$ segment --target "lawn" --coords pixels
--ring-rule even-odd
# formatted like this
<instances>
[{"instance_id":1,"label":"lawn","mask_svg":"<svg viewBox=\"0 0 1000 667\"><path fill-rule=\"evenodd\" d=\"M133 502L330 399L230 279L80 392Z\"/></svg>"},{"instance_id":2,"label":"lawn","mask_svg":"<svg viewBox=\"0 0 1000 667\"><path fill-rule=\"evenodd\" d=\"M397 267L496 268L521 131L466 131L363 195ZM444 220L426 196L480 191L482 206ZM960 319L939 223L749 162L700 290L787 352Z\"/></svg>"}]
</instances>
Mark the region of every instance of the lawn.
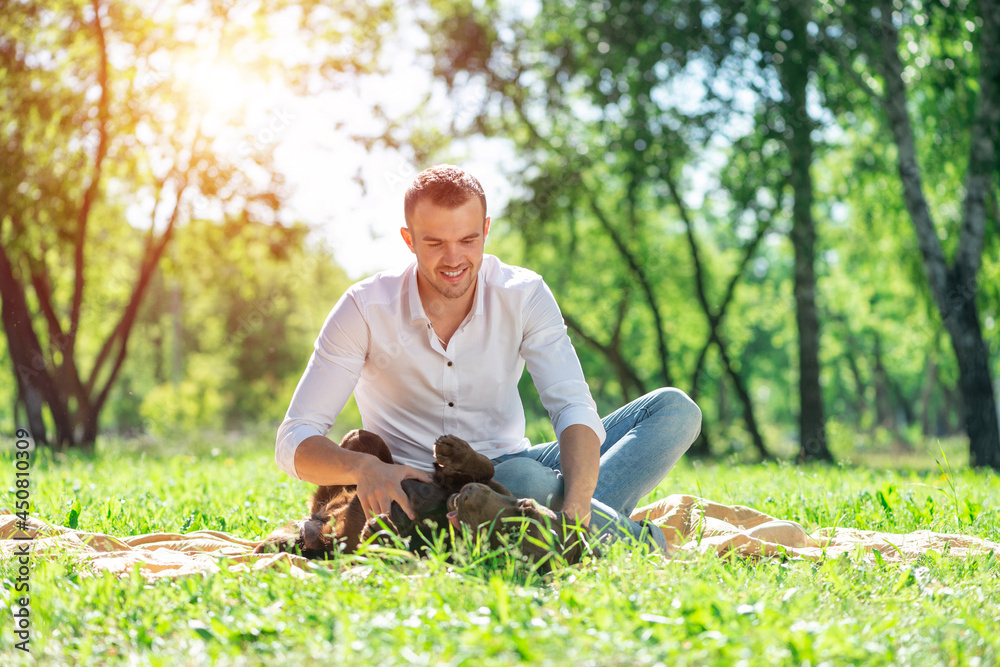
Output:
<instances>
[{"instance_id":1,"label":"lawn","mask_svg":"<svg viewBox=\"0 0 1000 667\"><path fill-rule=\"evenodd\" d=\"M617 545L599 559L541 578L509 557L476 564L463 559L388 560L366 555L348 559L304 582L278 569L252 574L230 572L149 583L138 577L89 576L67 560L35 562L31 575L31 652L44 664L337 664L500 665L525 662L535 665L733 665L838 664L987 665L1000 661L1000 565L993 556L961 560L933 553L907 564L871 563L856 553L823 562L727 560L704 555L687 562L669 562ZM96 455L54 458L43 450L31 468L33 514L50 522L119 535L159 531L187 532L206 527L256 539L303 511L309 485L287 478L275 467L269 435L162 442L102 442ZM709 463L683 461L653 494L690 493L726 503L751 505L777 517L798 520L809 530L833 525L901 532L925 528L1000 540L1000 476L959 469L953 452L949 466L939 448L937 457L908 458L908 468L875 470L860 466L802 467L785 464L747 465L734 460ZM0 663L29 662L16 648L9 611L0 634ZM2 563L4 607L12 606L14 563ZM12 447L6 447L2 464L13 482ZM12 507L12 489L4 490L0 507Z\"/></svg>"}]
</instances>

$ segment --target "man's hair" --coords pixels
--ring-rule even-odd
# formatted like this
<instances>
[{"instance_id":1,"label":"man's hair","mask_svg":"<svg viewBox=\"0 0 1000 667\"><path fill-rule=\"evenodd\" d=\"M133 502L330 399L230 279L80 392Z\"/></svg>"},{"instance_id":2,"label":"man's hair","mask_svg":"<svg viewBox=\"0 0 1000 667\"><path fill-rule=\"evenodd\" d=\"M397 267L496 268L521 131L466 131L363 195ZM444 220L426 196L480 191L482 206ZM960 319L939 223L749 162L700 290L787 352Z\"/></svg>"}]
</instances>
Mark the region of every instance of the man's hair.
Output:
<instances>
[{"instance_id":1,"label":"man's hair","mask_svg":"<svg viewBox=\"0 0 1000 667\"><path fill-rule=\"evenodd\" d=\"M404 199L404 216L407 226L410 226L413 213L419 201L428 200L438 206L450 209L458 208L474 197L478 198L482 206L485 223L487 207L485 193L477 179L457 166L446 164L441 164L429 168L419 173L406 191Z\"/></svg>"}]
</instances>

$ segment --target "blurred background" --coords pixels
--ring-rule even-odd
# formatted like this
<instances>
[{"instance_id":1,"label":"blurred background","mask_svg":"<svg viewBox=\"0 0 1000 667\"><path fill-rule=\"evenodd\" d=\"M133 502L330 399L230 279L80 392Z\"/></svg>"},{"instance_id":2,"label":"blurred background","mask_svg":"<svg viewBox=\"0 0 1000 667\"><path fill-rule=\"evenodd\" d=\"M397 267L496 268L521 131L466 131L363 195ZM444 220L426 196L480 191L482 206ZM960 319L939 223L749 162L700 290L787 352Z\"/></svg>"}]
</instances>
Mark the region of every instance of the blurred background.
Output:
<instances>
[{"instance_id":1,"label":"blurred background","mask_svg":"<svg viewBox=\"0 0 1000 667\"><path fill-rule=\"evenodd\" d=\"M411 261L400 237L403 191L419 170L440 162L460 164L483 182L494 222L486 251L543 274L558 300L602 415L658 386L680 386L702 406L705 427L692 456L895 464L948 454L954 464L1000 468L1000 206L1000 11L995 0L748 0L283 2L0 1L0 429L24 428L57 451L121 446L136 440L175 443L248 433L273 439L325 316L352 281ZM551 439L551 428L527 374L521 384L533 443ZM350 404L337 428L361 425Z\"/></svg>"}]
</instances>

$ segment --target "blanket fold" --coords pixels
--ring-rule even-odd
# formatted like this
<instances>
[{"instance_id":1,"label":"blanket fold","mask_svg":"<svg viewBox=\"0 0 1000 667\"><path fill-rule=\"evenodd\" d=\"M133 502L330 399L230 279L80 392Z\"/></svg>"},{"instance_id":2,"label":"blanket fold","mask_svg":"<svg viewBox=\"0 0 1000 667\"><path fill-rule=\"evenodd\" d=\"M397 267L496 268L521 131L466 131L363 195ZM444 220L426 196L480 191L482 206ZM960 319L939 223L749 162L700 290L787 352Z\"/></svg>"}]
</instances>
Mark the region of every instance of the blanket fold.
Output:
<instances>
[{"instance_id":1,"label":"blanket fold","mask_svg":"<svg viewBox=\"0 0 1000 667\"><path fill-rule=\"evenodd\" d=\"M313 576L308 570L309 560L293 554L252 554L253 550L260 542L242 539L218 531L204 530L185 534L158 533L118 537L55 526L30 516L22 529L16 516L9 514L0 514L0 556L8 559L19 553L27 543L33 558L69 555L91 572L108 571L118 576L126 576L136 568L144 578L151 579L222 571L222 566L233 572L248 572L271 568L287 569L291 575L299 578Z\"/></svg>"},{"instance_id":2,"label":"blanket fold","mask_svg":"<svg viewBox=\"0 0 1000 667\"><path fill-rule=\"evenodd\" d=\"M634 520L648 520L663 530L668 542L678 553L714 551L720 555L731 554L754 557L788 557L818 560L837 556L861 548L868 560L899 561L912 559L930 551L960 557L991 552L1000 557L1000 543L962 534L940 533L924 530L901 534L849 528L820 528L810 534L797 522L777 519L753 508L738 505L728 506L693 496L677 494L669 496L634 511L630 517Z\"/></svg>"}]
</instances>

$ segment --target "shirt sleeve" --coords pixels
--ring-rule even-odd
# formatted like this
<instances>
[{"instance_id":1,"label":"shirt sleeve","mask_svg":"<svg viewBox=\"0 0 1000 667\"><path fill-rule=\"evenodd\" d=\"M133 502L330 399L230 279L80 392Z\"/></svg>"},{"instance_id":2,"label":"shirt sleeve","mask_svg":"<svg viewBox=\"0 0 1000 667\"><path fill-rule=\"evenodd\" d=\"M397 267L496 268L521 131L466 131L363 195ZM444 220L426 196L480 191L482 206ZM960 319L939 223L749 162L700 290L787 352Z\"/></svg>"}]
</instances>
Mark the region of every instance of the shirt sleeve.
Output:
<instances>
[{"instance_id":1,"label":"shirt sleeve","mask_svg":"<svg viewBox=\"0 0 1000 667\"><path fill-rule=\"evenodd\" d=\"M554 297L546 284L540 280L538 286L526 300L523 311L524 332L520 351L553 426L557 440L568 425L582 424L591 428L597 435L602 445L606 437L606 433L587 384L578 357L569 337L560 311Z\"/></svg>"},{"instance_id":2,"label":"shirt sleeve","mask_svg":"<svg viewBox=\"0 0 1000 667\"><path fill-rule=\"evenodd\" d=\"M295 452L301 442L311 436L326 435L356 386L369 349L370 331L362 313L351 292L346 292L329 314L316 341L306 368L297 386L285 417L278 430L276 442L275 459L279 468L295 478L299 478L294 463Z\"/></svg>"}]
</instances>

